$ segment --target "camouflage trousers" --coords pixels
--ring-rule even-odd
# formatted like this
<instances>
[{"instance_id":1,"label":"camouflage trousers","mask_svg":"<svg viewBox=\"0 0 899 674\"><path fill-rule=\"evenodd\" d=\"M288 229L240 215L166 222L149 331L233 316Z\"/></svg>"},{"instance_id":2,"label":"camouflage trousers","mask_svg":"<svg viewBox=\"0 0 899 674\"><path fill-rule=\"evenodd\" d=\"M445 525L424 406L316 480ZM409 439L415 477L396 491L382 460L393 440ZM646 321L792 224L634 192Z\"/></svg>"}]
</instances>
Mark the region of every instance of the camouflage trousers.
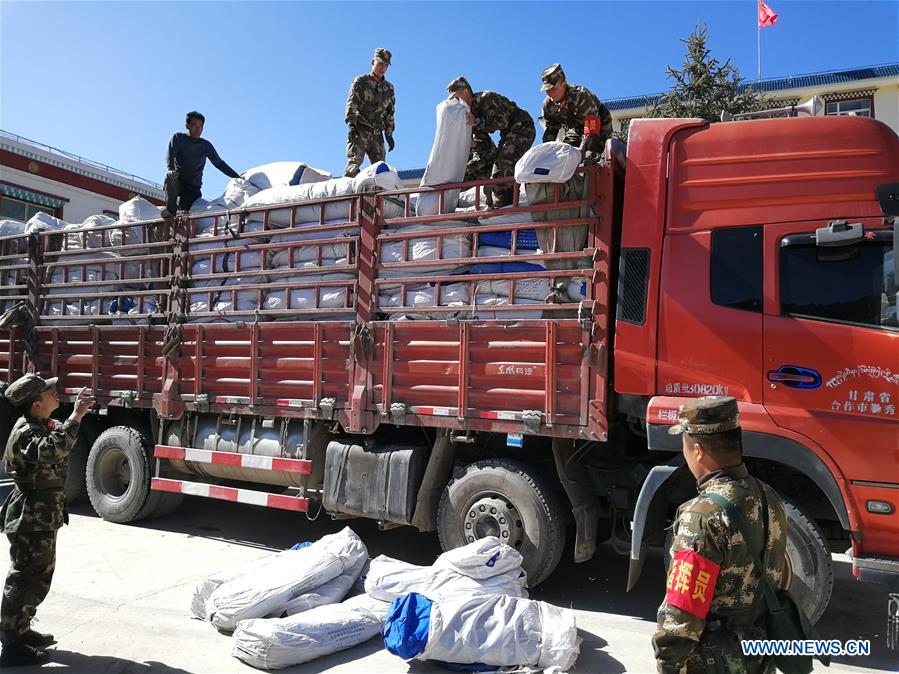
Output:
<instances>
[{"instance_id":1,"label":"camouflage trousers","mask_svg":"<svg viewBox=\"0 0 899 674\"><path fill-rule=\"evenodd\" d=\"M344 176L352 177L358 174L362 163L367 154L371 164L385 160L386 154L382 130L376 130L366 127L357 127L348 131L347 150L348 161Z\"/></svg>"},{"instance_id":2,"label":"camouflage trousers","mask_svg":"<svg viewBox=\"0 0 899 674\"><path fill-rule=\"evenodd\" d=\"M506 130L501 133L499 145L495 145L489 135L484 141L475 143L466 169L465 180L481 180L512 176L516 162L532 147L536 135L535 126L529 115L518 120L514 120ZM502 190L494 189L494 205L498 206L511 204L512 191L510 187Z\"/></svg>"},{"instance_id":3,"label":"camouflage trousers","mask_svg":"<svg viewBox=\"0 0 899 674\"><path fill-rule=\"evenodd\" d=\"M0 607L0 641L7 643L13 641L30 628L30 624L35 615L37 608L48 595L55 567L57 530L6 534L10 544L10 565L3 590L2 603Z\"/></svg>"}]
</instances>

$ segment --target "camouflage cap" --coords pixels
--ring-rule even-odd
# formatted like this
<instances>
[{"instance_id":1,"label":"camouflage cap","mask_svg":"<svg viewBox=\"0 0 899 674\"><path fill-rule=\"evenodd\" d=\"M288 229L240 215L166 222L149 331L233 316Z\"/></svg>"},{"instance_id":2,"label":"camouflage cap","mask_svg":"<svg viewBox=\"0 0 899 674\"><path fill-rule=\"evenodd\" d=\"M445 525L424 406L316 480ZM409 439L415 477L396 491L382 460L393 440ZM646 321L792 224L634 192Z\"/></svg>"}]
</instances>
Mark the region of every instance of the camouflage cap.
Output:
<instances>
[{"instance_id":1,"label":"camouflage cap","mask_svg":"<svg viewBox=\"0 0 899 674\"><path fill-rule=\"evenodd\" d=\"M463 88L467 88L473 92L473 90L467 79L463 76L459 76L450 82L447 86L447 90L449 93L453 93Z\"/></svg>"},{"instance_id":2,"label":"camouflage cap","mask_svg":"<svg viewBox=\"0 0 899 674\"><path fill-rule=\"evenodd\" d=\"M559 63L554 63L543 70L541 74L541 79L543 83L541 87L541 91L546 91L559 82L566 79L564 71Z\"/></svg>"},{"instance_id":3,"label":"camouflage cap","mask_svg":"<svg viewBox=\"0 0 899 674\"><path fill-rule=\"evenodd\" d=\"M18 407L35 399L44 391L54 389L59 378L54 377L46 380L35 374L26 374L9 385L4 393L9 402Z\"/></svg>"},{"instance_id":4,"label":"camouflage cap","mask_svg":"<svg viewBox=\"0 0 899 674\"><path fill-rule=\"evenodd\" d=\"M708 396L689 400L681 405L678 412L679 422L668 430L668 434L680 434L685 432L693 435L710 434L724 432L740 428L738 408L735 398L728 396Z\"/></svg>"},{"instance_id":5,"label":"camouflage cap","mask_svg":"<svg viewBox=\"0 0 899 674\"><path fill-rule=\"evenodd\" d=\"M391 62L392 53L388 50L384 48L376 48L373 55L373 60L384 63L390 66Z\"/></svg>"}]
</instances>

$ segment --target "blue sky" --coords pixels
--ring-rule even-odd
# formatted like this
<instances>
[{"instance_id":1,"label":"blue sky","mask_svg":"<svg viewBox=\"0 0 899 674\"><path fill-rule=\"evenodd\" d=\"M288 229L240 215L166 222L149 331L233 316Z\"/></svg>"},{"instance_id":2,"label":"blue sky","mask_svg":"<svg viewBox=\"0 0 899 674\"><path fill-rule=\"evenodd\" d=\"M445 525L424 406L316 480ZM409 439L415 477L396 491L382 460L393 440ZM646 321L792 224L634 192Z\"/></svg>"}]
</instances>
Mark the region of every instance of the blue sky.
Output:
<instances>
[{"instance_id":1,"label":"blue sky","mask_svg":"<svg viewBox=\"0 0 899 674\"><path fill-rule=\"evenodd\" d=\"M299 160L339 174L345 163L344 103L351 78L368 70L373 47L384 46L395 54L388 76L397 89L397 147L387 161L403 169L425 164L434 132L434 107L445 95L445 83L463 73L477 89L499 90L537 117L540 109L539 72L551 62L561 61L571 82L587 85L603 100L666 90L665 67L682 61L684 39L700 19L709 25L713 54L721 61L731 57L747 80L756 75L756 0L724 0L717 2L327 2L197 2L38 3L4 0L0 5L0 128L162 182L164 151L172 131L183 130L184 112L195 108L207 115L206 134L224 159L238 171L273 160ZM776 27L762 29L763 78L898 61L899 2L769 0L779 17ZM211 198L222 192L226 178L208 164L203 194Z\"/></svg>"}]
</instances>

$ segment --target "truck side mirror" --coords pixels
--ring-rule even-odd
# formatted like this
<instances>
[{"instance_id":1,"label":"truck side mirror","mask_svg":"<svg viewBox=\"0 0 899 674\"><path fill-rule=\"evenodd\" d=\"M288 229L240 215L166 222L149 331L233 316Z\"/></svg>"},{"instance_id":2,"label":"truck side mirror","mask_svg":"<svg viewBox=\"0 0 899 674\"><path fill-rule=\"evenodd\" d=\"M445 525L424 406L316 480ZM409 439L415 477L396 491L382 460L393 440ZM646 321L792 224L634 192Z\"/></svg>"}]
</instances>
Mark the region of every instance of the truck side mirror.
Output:
<instances>
[{"instance_id":1,"label":"truck side mirror","mask_svg":"<svg viewBox=\"0 0 899 674\"><path fill-rule=\"evenodd\" d=\"M829 223L827 227L816 228L816 245L823 247L835 247L851 245L862 241L864 233L862 223L856 223L850 224L843 220Z\"/></svg>"}]
</instances>

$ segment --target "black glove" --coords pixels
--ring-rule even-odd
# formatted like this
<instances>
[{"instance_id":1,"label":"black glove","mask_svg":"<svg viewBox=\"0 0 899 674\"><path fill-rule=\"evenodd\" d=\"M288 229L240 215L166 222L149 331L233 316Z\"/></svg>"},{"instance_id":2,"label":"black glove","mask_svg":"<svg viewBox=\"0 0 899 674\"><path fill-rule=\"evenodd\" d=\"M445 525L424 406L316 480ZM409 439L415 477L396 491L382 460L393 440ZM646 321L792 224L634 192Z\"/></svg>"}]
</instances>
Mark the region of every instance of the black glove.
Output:
<instances>
[{"instance_id":1,"label":"black glove","mask_svg":"<svg viewBox=\"0 0 899 674\"><path fill-rule=\"evenodd\" d=\"M563 138L563 142L570 145L578 147L582 140L582 136L580 131L572 130L567 130Z\"/></svg>"},{"instance_id":2,"label":"black glove","mask_svg":"<svg viewBox=\"0 0 899 674\"><path fill-rule=\"evenodd\" d=\"M392 135L390 134L385 133L385 139L388 147L388 151L393 151L395 146L395 143Z\"/></svg>"}]
</instances>

